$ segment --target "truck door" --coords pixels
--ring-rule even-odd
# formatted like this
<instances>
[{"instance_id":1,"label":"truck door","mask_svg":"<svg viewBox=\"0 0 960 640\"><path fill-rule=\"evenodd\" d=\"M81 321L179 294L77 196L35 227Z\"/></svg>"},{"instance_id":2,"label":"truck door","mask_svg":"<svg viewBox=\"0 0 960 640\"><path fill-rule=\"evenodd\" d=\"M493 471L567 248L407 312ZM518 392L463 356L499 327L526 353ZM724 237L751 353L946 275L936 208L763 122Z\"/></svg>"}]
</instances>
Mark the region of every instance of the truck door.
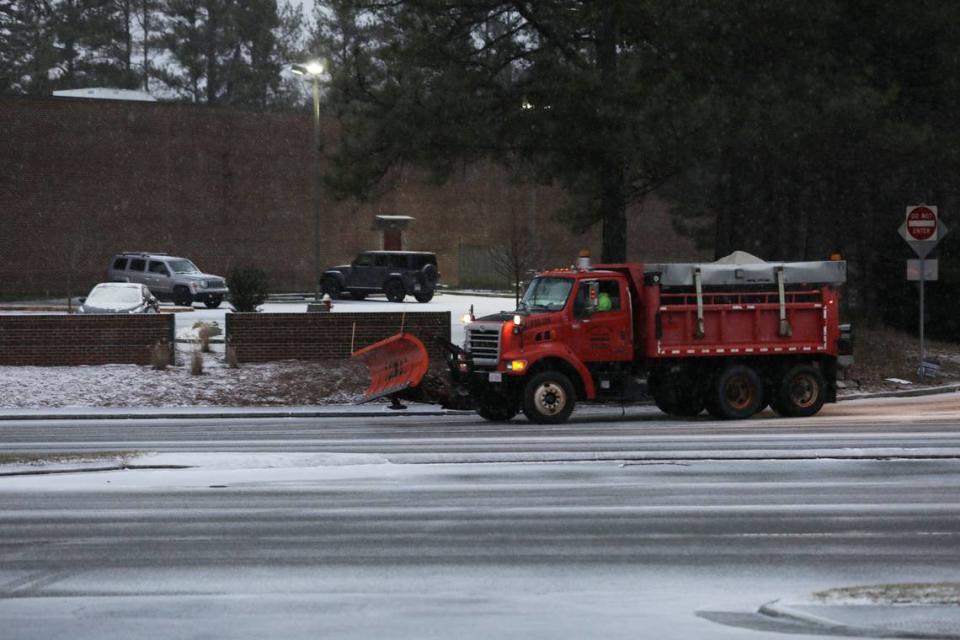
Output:
<instances>
[{"instance_id":1,"label":"truck door","mask_svg":"<svg viewBox=\"0 0 960 640\"><path fill-rule=\"evenodd\" d=\"M583 362L599 362L633 360L633 348L631 302L624 280L616 278L598 278L597 280L581 281L574 303L574 320L572 324L572 346ZM590 300L591 284L594 284L598 293L596 303Z\"/></svg>"}]
</instances>

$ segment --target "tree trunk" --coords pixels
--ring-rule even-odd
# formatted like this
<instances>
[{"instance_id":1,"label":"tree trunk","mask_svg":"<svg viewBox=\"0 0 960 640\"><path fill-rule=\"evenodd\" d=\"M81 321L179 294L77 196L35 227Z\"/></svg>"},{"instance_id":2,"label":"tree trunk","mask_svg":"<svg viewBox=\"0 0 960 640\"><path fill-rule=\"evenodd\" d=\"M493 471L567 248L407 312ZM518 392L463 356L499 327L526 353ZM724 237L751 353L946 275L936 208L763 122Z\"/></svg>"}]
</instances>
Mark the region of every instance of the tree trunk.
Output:
<instances>
[{"instance_id":1,"label":"tree trunk","mask_svg":"<svg viewBox=\"0 0 960 640\"><path fill-rule=\"evenodd\" d=\"M623 170L611 167L606 170L604 175L600 206L600 210L602 221L602 262L619 263L626 262L626 244L627 228Z\"/></svg>"},{"instance_id":2,"label":"tree trunk","mask_svg":"<svg viewBox=\"0 0 960 640\"><path fill-rule=\"evenodd\" d=\"M607 158L603 163L600 181L600 212L602 223L602 258L604 262L620 263L626 261L626 240L627 230L626 217L625 172L622 161L615 158ZM618 19L615 3L610 3L602 12L601 21L597 33L597 61L603 88L613 90L618 81ZM608 134L615 136L616 132L609 130ZM618 122L614 127L620 127Z\"/></svg>"}]
</instances>

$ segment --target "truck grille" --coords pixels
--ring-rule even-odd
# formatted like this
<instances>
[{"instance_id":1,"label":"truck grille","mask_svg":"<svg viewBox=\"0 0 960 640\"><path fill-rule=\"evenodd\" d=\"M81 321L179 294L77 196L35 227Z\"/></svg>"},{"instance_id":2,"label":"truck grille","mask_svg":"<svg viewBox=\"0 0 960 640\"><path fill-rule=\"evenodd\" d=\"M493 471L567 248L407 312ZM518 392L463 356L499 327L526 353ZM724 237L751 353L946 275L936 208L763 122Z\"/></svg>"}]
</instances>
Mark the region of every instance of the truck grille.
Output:
<instances>
[{"instance_id":1,"label":"truck grille","mask_svg":"<svg viewBox=\"0 0 960 640\"><path fill-rule=\"evenodd\" d=\"M215 288L219 289L225 287L225 282L221 279L207 279L205 283L207 288Z\"/></svg>"},{"instance_id":2,"label":"truck grille","mask_svg":"<svg viewBox=\"0 0 960 640\"><path fill-rule=\"evenodd\" d=\"M466 350L471 355L474 365L489 365L496 366L499 361L500 347L501 323L484 325L473 325L467 328L466 335Z\"/></svg>"}]
</instances>

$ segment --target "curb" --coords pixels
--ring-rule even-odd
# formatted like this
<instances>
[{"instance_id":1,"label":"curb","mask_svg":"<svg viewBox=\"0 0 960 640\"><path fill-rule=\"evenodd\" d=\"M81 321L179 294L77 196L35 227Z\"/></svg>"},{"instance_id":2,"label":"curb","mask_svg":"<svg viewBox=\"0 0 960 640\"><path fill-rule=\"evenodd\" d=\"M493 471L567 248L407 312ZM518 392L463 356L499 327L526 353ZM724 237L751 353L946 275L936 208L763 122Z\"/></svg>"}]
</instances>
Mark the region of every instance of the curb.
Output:
<instances>
[{"instance_id":1,"label":"curb","mask_svg":"<svg viewBox=\"0 0 960 640\"><path fill-rule=\"evenodd\" d=\"M953 384L936 387L928 387L912 389L892 391L870 392L862 392L843 395L838 395L838 401L894 397L918 397L932 395L960 392L960 384Z\"/></svg>"},{"instance_id":2,"label":"curb","mask_svg":"<svg viewBox=\"0 0 960 640\"><path fill-rule=\"evenodd\" d=\"M245 409L229 408L229 409L200 412L187 410L181 411L161 411L146 409L136 412L114 413L50 413L0 414L0 422L7 420L27 421L34 420L94 420L117 419L124 420L137 419L232 419L255 418L357 418L419 416L447 416L472 415L474 411L444 409L406 411L401 410L395 411L386 409L372 410L346 411L342 409L295 411L284 410L270 411L252 411Z\"/></svg>"},{"instance_id":3,"label":"curb","mask_svg":"<svg viewBox=\"0 0 960 640\"><path fill-rule=\"evenodd\" d=\"M815 451L800 453L766 451L752 455L731 455L721 451L706 452L701 455L651 454L631 454L619 451L604 451L584 453L553 451L541 453L522 452L480 453L469 452L457 453L408 453L384 454L385 463L395 465L485 465L597 463L615 463L621 468L648 466L685 466L699 462L757 461L840 460L874 460L879 456L868 454L857 455L841 454L831 455ZM0 472L0 478L22 476L57 475L61 474L129 470L146 470L203 468L188 464L155 464L131 462L93 466L69 466L68 462L52 468L20 469ZM854 627L781 605L774 601L761 606L758 612L769 617L777 617L824 627ZM928 635L907 636L940 640L960 640L960 635ZM913 459L911 455L897 454L896 460ZM960 459L960 450L949 455L952 460ZM358 461L357 466L370 464ZM926 460L930 457L921 455L920 459ZM175 456L177 452L163 452ZM149 448L136 451L148 452ZM0 471L5 467L0 463Z\"/></svg>"},{"instance_id":4,"label":"curb","mask_svg":"<svg viewBox=\"0 0 960 640\"><path fill-rule=\"evenodd\" d=\"M771 618L779 619L814 627L817 632L828 634L862 637L883 638L902 638L932 640L960 640L960 635L947 633L886 629L882 627L852 625L800 610L775 600L761 606L758 610L758 614Z\"/></svg>"}]
</instances>

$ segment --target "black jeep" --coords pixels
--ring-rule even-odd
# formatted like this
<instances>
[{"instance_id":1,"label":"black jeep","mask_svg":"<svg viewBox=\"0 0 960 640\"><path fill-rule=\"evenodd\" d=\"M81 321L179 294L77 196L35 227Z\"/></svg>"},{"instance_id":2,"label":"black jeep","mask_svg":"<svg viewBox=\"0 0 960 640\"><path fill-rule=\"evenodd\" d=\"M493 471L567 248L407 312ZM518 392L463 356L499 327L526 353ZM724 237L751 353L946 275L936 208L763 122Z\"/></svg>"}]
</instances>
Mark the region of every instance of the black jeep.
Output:
<instances>
[{"instance_id":1,"label":"black jeep","mask_svg":"<svg viewBox=\"0 0 960 640\"><path fill-rule=\"evenodd\" d=\"M351 264L333 267L325 271L320 282L322 292L336 299L346 290L355 299L361 300L370 294L382 291L391 302L402 302L407 294L413 295L418 302L425 303L431 300L440 277L435 254L428 252L398 251L367 251L358 255Z\"/></svg>"}]
</instances>

